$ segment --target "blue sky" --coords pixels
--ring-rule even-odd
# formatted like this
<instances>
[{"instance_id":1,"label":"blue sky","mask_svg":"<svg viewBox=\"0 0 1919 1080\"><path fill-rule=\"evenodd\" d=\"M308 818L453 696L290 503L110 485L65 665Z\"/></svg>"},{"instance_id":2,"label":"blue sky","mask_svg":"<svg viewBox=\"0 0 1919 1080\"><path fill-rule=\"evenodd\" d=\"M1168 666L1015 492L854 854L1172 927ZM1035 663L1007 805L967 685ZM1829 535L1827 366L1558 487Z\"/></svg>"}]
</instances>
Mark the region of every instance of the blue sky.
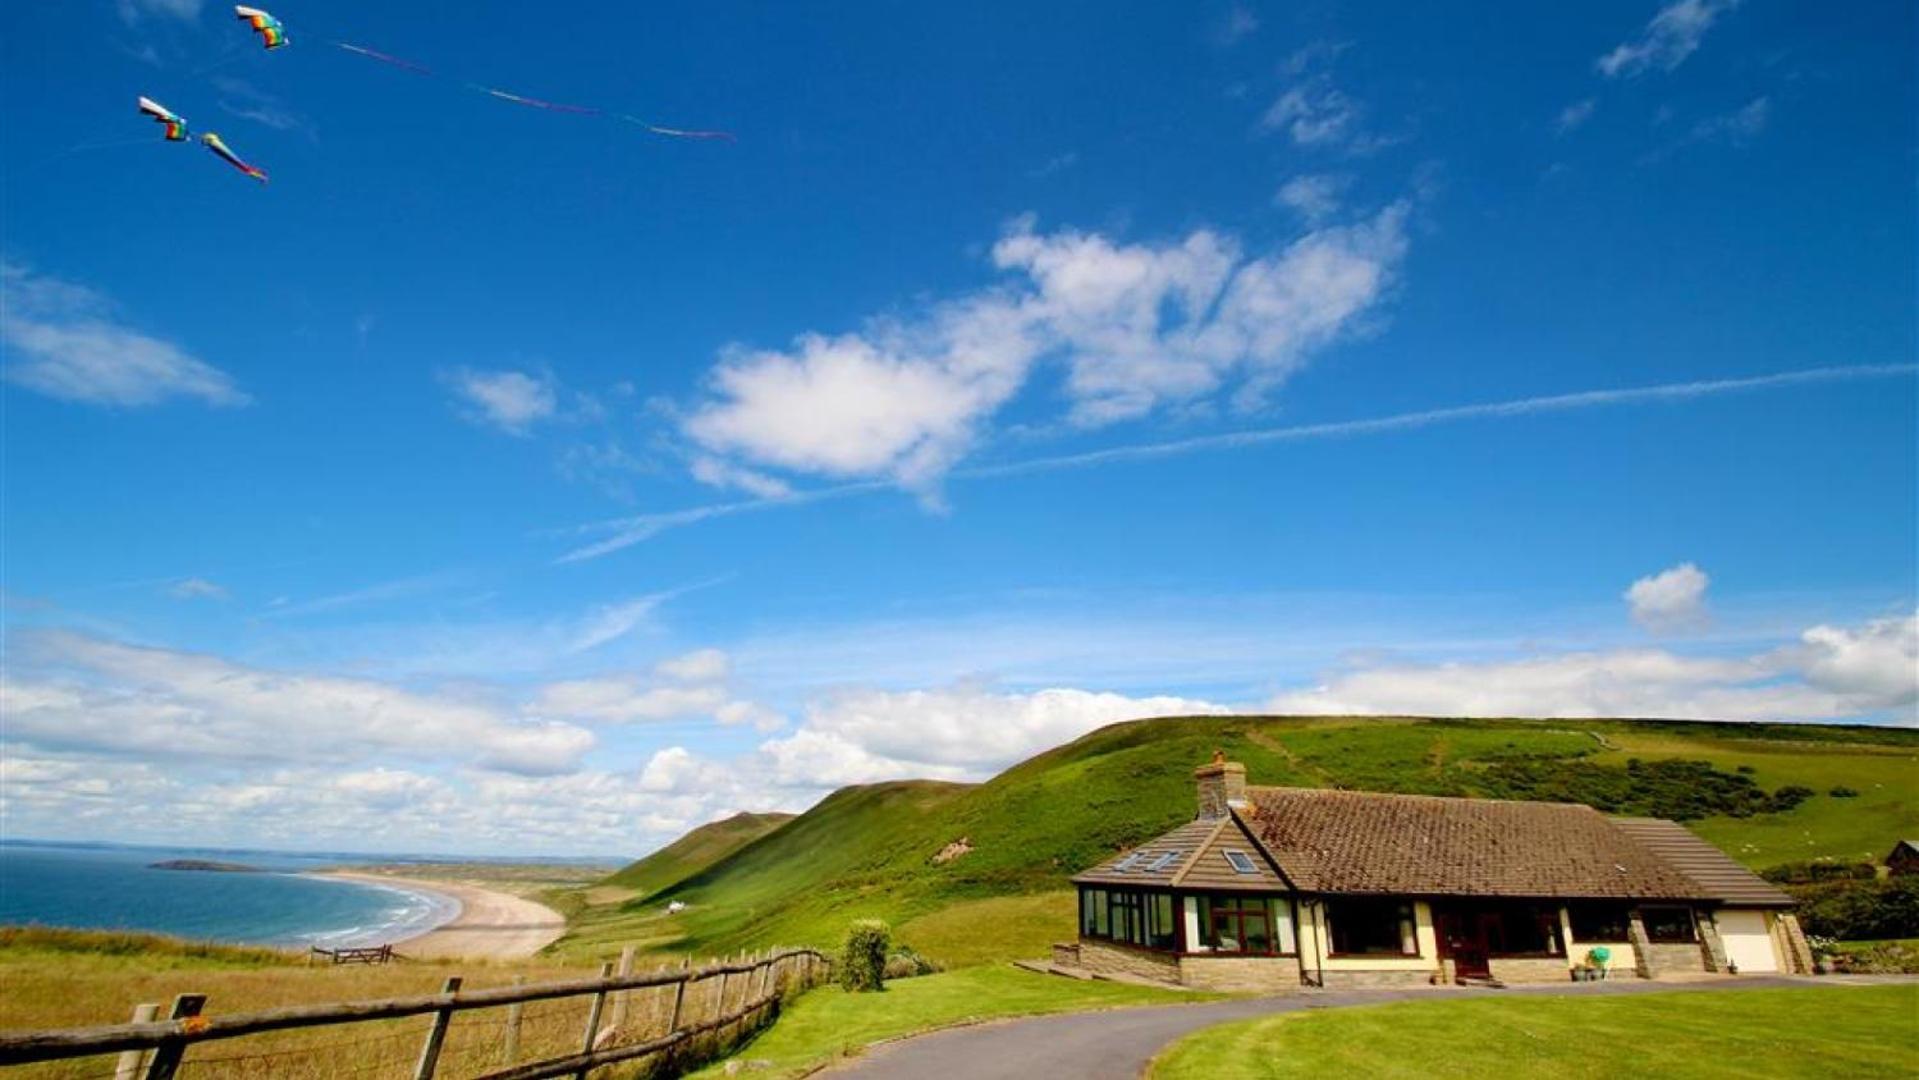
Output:
<instances>
[{"instance_id":1,"label":"blue sky","mask_svg":"<svg viewBox=\"0 0 1919 1080\"><path fill-rule=\"evenodd\" d=\"M273 4L293 43L268 54L224 6L192 0L105 0L0 10L4 259L5 810L9 834L559 854L637 852L728 809L802 806L835 785L898 776L977 777L1107 721L1171 711L1234 709L1918 721L1913 10L1889 1L1821 10L1763 0L1571 5L976 4L945 8L574 4L561 16L503 4ZM270 174L261 186L135 113L144 93ZM734 142L664 138L617 119L516 106L472 85L737 136ZM335 45L366 46L434 69L426 78Z\"/></svg>"}]
</instances>

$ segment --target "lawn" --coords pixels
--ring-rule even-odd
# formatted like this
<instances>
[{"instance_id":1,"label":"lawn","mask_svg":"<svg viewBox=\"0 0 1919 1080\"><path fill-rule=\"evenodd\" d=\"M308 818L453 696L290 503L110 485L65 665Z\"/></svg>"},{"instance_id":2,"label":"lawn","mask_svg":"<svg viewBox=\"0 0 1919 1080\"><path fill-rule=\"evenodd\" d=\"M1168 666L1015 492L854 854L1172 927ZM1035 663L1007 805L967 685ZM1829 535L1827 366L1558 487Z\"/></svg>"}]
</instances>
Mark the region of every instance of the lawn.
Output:
<instances>
[{"instance_id":1,"label":"lawn","mask_svg":"<svg viewBox=\"0 0 1919 1080\"><path fill-rule=\"evenodd\" d=\"M853 1055L872 1044L912 1034L990 1019L1215 999L1219 995L1206 995L1106 982L1079 981L996 965L890 982L881 994L850 994L831 987L810 992L793 1003L770 1029L734 1055L735 1060L754 1062L752 1076L774 1078L798 1076L837 1058ZM724 1062L694 1075L709 1078L724 1074Z\"/></svg>"},{"instance_id":2,"label":"lawn","mask_svg":"<svg viewBox=\"0 0 1919 1080\"><path fill-rule=\"evenodd\" d=\"M1657 993L1584 998L1511 996L1407 1003L1294 1014L1221 1025L1185 1038L1160 1055L1149 1072L1153 1080L1237 1080L1331 1076L1475 1078L1521 1075L1558 1078L1663 1077L1910 1077L1919 1074L1919 985Z\"/></svg>"}]
</instances>

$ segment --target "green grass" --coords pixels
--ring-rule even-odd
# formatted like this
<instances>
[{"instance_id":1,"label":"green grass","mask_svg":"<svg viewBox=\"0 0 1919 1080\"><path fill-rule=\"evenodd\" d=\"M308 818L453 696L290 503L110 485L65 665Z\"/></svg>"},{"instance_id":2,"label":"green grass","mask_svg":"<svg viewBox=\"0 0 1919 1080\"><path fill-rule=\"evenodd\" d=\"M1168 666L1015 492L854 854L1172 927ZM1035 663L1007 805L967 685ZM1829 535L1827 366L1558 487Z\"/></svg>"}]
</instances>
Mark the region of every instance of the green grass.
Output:
<instances>
[{"instance_id":1,"label":"green grass","mask_svg":"<svg viewBox=\"0 0 1919 1080\"><path fill-rule=\"evenodd\" d=\"M756 814L743 812L726 819L695 828L672 844L624 868L604 880L603 884L633 890L642 897L656 893L700 872L793 819L794 815L781 813Z\"/></svg>"},{"instance_id":2,"label":"green grass","mask_svg":"<svg viewBox=\"0 0 1919 1080\"><path fill-rule=\"evenodd\" d=\"M755 1068L751 1076L773 1078L797 1076L839 1058L854 1055L874 1043L932 1030L993 1019L1131 1006L1212 1000L1218 997L1124 984L1073 980L996 965L890 982L883 993L849 994L832 987L812 991L797 999L766 1032L734 1055L736 1059L767 1063L768 1068ZM706 1078L723 1074L723 1065L693 1075Z\"/></svg>"},{"instance_id":3,"label":"green grass","mask_svg":"<svg viewBox=\"0 0 1919 1080\"><path fill-rule=\"evenodd\" d=\"M1423 1078L1659 1076L1663 1078L1824 1077L1919 1076L1919 986L1897 986L1645 994L1582 998L1514 997L1420 1002L1292 1014L1217 1026L1182 1039L1157 1058L1149 1074L1155 1080L1275 1080L1293 1077L1349 1076Z\"/></svg>"},{"instance_id":4,"label":"green grass","mask_svg":"<svg viewBox=\"0 0 1919 1080\"><path fill-rule=\"evenodd\" d=\"M835 946L852 918L877 917L893 923L897 938L948 966L1044 954L1046 942L1072 932L1050 900L1009 901L999 909L981 902L1059 894L1072 873L1191 818L1195 806L1191 770L1218 748L1247 765L1252 783L1459 795L1493 795L1501 762L1581 762L1618 770L1629 760L1704 759L1723 772L1748 776L1767 791L1798 783L1819 793L1791 811L1706 819L1688 823L1751 867L1807 858L1880 858L1899 836L1919 832L1919 731L1805 725L1720 725L1676 722L1217 717L1160 719L1113 725L1022 763L981 785L903 782L842 790L786 824L643 899L578 897L566 906L574 927L554 951L570 959L605 958L630 942L656 953L709 955L776 945ZM932 860L948 843L969 840L972 851L943 864ZM1859 790L1858 798L1834 799L1826 792L1841 784ZM664 916L662 905L677 898L690 906L680 915Z\"/></svg>"}]
</instances>

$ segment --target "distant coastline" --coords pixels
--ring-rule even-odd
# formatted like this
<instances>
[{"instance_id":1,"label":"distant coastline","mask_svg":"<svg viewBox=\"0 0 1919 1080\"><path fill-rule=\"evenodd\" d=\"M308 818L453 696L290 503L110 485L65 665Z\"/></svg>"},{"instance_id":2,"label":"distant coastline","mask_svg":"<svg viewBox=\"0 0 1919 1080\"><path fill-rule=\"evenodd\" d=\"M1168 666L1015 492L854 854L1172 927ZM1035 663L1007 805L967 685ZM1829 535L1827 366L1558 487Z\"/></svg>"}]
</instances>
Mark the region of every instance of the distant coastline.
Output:
<instances>
[{"instance_id":1,"label":"distant coastline","mask_svg":"<svg viewBox=\"0 0 1919 1080\"><path fill-rule=\"evenodd\" d=\"M262 873L266 871L259 867L243 864L197 859L172 859L149 864L150 869L178 871L229 873Z\"/></svg>"}]
</instances>

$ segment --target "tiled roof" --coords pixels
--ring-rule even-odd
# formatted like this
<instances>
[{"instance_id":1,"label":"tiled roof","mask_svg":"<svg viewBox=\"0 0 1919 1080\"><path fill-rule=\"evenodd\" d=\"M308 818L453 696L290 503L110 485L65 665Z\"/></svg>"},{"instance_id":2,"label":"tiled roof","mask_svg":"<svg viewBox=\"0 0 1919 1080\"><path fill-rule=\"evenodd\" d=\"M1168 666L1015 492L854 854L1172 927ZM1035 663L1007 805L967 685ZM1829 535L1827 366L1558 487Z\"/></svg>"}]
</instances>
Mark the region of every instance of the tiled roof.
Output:
<instances>
[{"instance_id":1,"label":"tiled roof","mask_svg":"<svg viewBox=\"0 0 1919 1080\"><path fill-rule=\"evenodd\" d=\"M1793 898L1740 865L1720 850L1675 822L1653 818L1615 818L1613 824L1662 858L1670 865L1696 882L1715 898L1731 903L1761 906L1792 906Z\"/></svg>"},{"instance_id":2,"label":"tiled roof","mask_svg":"<svg viewBox=\"0 0 1919 1080\"><path fill-rule=\"evenodd\" d=\"M1674 868L1597 811L1584 805L1382 794L1313 789L1249 787L1250 809L1242 812L1248 826L1286 877L1304 892L1557 898L1714 899L1708 887Z\"/></svg>"},{"instance_id":3,"label":"tiled roof","mask_svg":"<svg viewBox=\"0 0 1919 1080\"><path fill-rule=\"evenodd\" d=\"M1197 819L1132 850L1119 855L1071 879L1076 883L1167 887L1173 885L1178 875L1213 835L1231 823L1229 819Z\"/></svg>"}]
</instances>

